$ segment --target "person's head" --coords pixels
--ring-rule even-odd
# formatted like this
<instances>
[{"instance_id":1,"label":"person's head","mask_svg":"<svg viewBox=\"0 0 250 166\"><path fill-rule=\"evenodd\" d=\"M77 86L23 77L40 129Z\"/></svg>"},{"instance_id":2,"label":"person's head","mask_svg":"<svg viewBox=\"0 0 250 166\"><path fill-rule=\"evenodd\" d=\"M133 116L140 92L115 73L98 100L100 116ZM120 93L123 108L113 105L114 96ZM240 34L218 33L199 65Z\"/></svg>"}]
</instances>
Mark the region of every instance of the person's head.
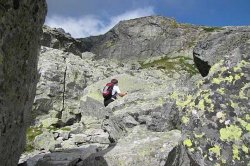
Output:
<instances>
[{"instance_id":1,"label":"person's head","mask_svg":"<svg viewBox=\"0 0 250 166\"><path fill-rule=\"evenodd\" d=\"M118 84L118 80L117 79L113 79L112 78L111 83L116 84Z\"/></svg>"}]
</instances>

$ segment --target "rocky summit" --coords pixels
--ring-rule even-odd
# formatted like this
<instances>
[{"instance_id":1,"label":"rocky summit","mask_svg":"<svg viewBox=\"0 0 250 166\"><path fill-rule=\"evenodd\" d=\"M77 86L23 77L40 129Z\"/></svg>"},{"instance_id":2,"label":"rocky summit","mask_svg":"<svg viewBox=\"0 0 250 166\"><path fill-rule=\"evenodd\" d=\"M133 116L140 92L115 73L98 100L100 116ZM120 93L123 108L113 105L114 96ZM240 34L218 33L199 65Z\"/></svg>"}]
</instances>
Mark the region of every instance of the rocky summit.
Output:
<instances>
[{"instance_id":1,"label":"rocky summit","mask_svg":"<svg viewBox=\"0 0 250 166\"><path fill-rule=\"evenodd\" d=\"M179 23L172 19L160 16L150 16L121 22L104 35L75 39L61 29L54 29L44 25L41 40L42 46L38 63L38 80L35 97L31 114L32 120L27 130L25 151L19 161L19 165L32 166L121 166L150 166L154 165L169 166L250 165L250 74L250 27L210 27ZM104 107L103 103L102 88L113 78L118 79L120 89L129 94Z\"/></svg>"}]
</instances>

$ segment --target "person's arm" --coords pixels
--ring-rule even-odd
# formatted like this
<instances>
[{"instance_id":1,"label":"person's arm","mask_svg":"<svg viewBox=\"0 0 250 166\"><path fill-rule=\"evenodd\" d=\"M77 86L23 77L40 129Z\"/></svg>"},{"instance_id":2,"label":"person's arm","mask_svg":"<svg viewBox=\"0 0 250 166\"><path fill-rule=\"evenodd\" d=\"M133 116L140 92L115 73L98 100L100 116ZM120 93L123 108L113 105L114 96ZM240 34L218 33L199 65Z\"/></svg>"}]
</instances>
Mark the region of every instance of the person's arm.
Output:
<instances>
[{"instance_id":1,"label":"person's arm","mask_svg":"<svg viewBox=\"0 0 250 166\"><path fill-rule=\"evenodd\" d=\"M126 93L118 93L119 96L122 97L128 94Z\"/></svg>"},{"instance_id":2,"label":"person's arm","mask_svg":"<svg viewBox=\"0 0 250 166\"><path fill-rule=\"evenodd\" d=\"M122 93L119 88L120 87L116 86L114 87L117 93L120 97L122 97L128 94L126 93Z\"/></svg>"}]
</instances>

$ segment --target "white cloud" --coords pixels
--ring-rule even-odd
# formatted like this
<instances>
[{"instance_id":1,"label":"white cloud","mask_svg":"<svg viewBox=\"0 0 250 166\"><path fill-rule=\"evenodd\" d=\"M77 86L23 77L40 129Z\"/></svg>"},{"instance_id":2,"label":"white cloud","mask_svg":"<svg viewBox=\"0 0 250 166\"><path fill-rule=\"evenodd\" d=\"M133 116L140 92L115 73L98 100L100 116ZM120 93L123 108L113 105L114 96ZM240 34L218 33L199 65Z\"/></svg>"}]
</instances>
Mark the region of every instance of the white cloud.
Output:
<instances>
[{"instance_id":1,"label":"white cloud","mask_svg":"<svg viewBox=\"0 0 250 166\"><path fill-rule=\"evenodd\" d=\"M154 15L154 11L152 7L147 7L149 8L141 8L134 10L128 11L119 15L109 18L108 23L106 23L96 16L92 15L89 15L78 18L69 17L57 16L48 17L46 20L46 24L50 26L50 27L59 28L63 28L65 31L70 33L73 37L78 38L82 38L84 37L98 35L106 33L109 30L116 25L119 21L132 19L147 16Z\"/></svg>"}]
</instances>

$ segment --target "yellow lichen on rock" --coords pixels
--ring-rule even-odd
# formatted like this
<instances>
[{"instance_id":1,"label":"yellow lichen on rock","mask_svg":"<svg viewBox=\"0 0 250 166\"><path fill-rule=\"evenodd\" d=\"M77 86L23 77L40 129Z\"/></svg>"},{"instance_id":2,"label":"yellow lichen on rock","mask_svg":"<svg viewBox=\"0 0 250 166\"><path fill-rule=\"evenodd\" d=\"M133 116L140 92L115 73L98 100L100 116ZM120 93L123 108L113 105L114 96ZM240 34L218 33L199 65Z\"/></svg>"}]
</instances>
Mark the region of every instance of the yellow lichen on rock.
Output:
<instances>
[{"instance_id":1,"label":"yellow lichen on rock","mask_svg":"<svg viewBox=\"0 0 250 166\"><path fill-rule=\"evenodd\" d=\"M190 119L188 118L190 117L184 116L183 116L181 120L183 124L186 124L184 125L188 124Z\"/></svg>"},{"instance_id":2,"label":"yellow lichen on rock","mask_svg":"<svg viewBox=\"0 0 250 166\"><path fill-rule=\"evenodd\" d=\"M215 154L217 158L220 157L221 153L220 155L221 147L219 145L215 145L215 146L209 149L209 152L211 152Z\"/></svg>"},{"instance_id":3,"label":"yellow lichen on rock","mask_svg":"<svg viewBox=\"0 0 250 166\"><path fill-rule=\"evenodd\" d=\"M242 132L241 128L237 127L239 126L233 125L231 125L228 127L220 129L220 137L222 141L237 141L241 139Z\"/></svg>"},{"instance_id":4,"label":"yellow lichen on rock","mask_svg":"<svg viewBox=\"0 0 250 166\"><path fill-rule=\"evenodd\" d=\"M185 139L187 140L184 140L183 144L188 147L192 147L192 145L193 145L191 140L189 139Z\"/></svg>"},{"instance_id":5,"label":"yellow lichen on rock","mask_svg":"<svg viewBox=\"0 0 250 166\"><path fill-rule=\"evenodd\" d=\"M233 145L233 159L236 160L240 160L239 154L239 150L237 146L238 145Z\"/></svg>"},{"instance_id":6,"label":"yellow lichen on rock","mask_svg":"<svg viewBox=\"0 0 250 166\"><path fill-rule=\"evenodd\" d=\"M237 118L237 119L240 123L242 126L243 127L249 132L250 132L250 123L248 123L242 119L241 118Z\"/></svg>"}]
</instances>

